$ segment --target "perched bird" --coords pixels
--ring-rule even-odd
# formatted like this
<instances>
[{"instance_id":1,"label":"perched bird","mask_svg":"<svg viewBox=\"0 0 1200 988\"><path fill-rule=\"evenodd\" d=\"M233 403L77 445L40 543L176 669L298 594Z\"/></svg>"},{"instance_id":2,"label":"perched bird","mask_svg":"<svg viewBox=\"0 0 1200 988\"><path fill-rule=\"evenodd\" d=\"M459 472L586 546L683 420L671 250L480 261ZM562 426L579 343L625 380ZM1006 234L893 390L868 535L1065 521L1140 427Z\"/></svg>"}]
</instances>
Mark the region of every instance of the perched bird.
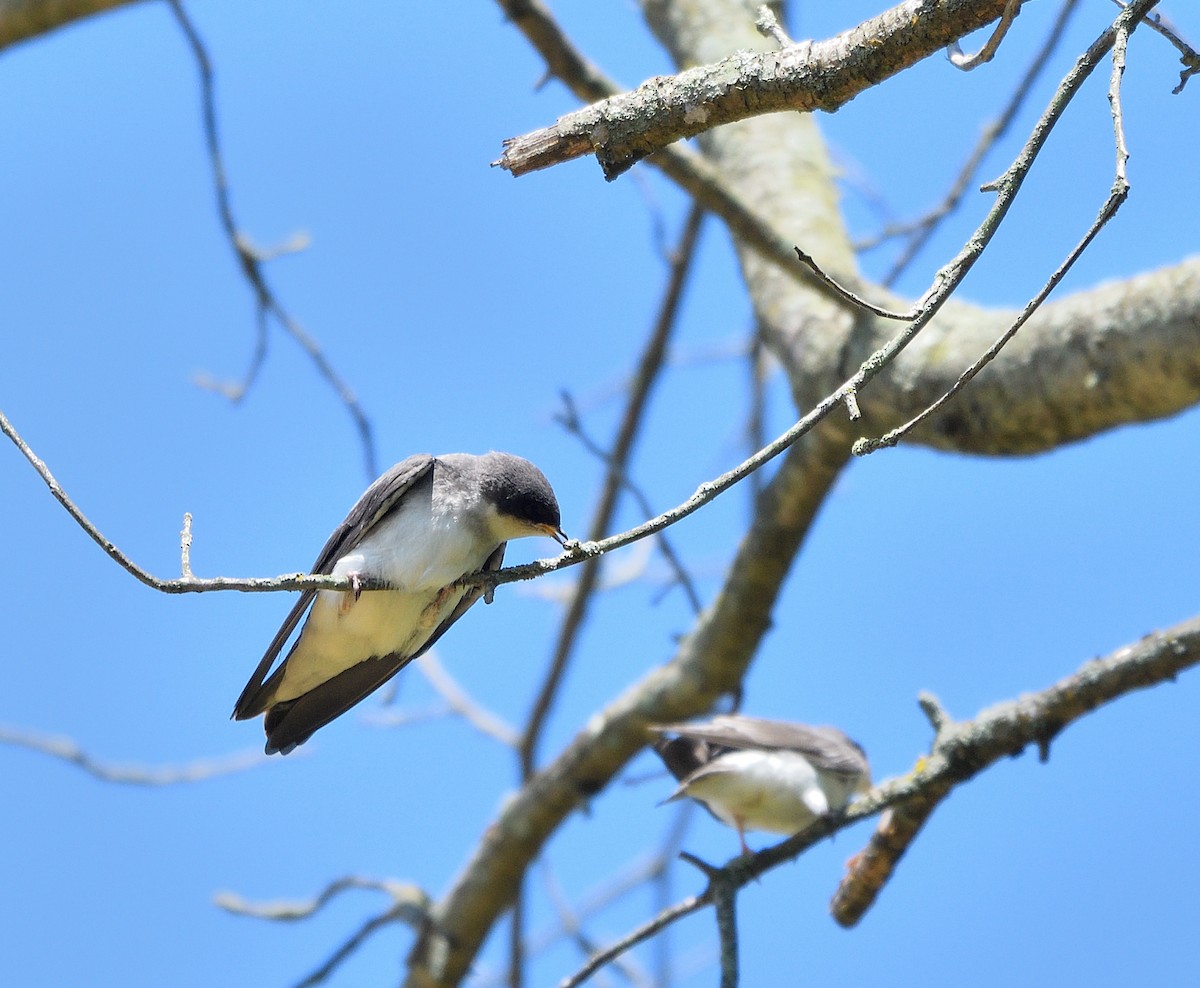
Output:
<instances>
[{"instance_id":1,"label":"perched bird","mask_svg":"<svg viewBox=\"0 0 1200 988\"><path fill-rule=\"evenodd\" d=\"M703 723L661 725L650 728L661 735L652 745L680 786L664 803L687 796L701 803L714 817L737 830L743 853L749 853L744 831L752 829L787 835L797 834L825 815L842 810L854 795L870 788L870 768L863 748L838 729L725 714Z\"/></svg>"},{"instance_id":2,"label":"perched bird","mask_svg":"<svg viewBox=\"0 0 1200 988\"><path fill-rule=\"evenodd\" d=\"M327 541L311 572L351 578L353 592L305 590L286 618L235 705L233 718L241 720L265 713L266 753L287 753L372 692L435 643L482 595L482 588L453 585L465 575L500 568L508 539L545 535L565 544L558 503L546 476L530 462L510 454L493 452L485 454L414 455L396 464L369 487ZM308 616L297 639L273 673L271 669L307 611ZM357 585L364 579L385 582L388 590L361 590Z\"/></svg>"}]
</instances>

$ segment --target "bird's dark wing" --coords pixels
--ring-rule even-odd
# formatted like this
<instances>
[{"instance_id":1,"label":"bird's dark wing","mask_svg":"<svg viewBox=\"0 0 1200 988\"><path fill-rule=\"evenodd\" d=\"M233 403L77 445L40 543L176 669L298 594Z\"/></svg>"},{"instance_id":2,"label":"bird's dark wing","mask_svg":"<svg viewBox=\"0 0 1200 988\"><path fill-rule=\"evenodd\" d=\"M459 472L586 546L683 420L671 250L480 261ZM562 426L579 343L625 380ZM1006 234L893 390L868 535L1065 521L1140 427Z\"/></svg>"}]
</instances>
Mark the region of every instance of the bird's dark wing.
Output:
<instances>
[{"instance_id":1,"label":"bird's dark wing","mask_svg":"<svg viewBox=\"0 0 1200 988\"><path fill-rule=\"evenodd\" d=\"M482 595L482 587L472 587L463 596L451 614L443 620L419 649L410 654L396 652L362 661L314 688L297 699L275 704L267 713L264 725L267 736L267 753L281 752L286 754L305 741L317 730L338 717L379 687L412 661L427 651ZM503 560L506 544L501 544L486 561L482 569L487 572L499 569Z\"/></svg>"},{"instance_id":2,"label":"bird's dark wing","mask_svg":"<svg viewBox=\"0 0 1200 988\"><path fill-rule=\"evenodd\" d=\"M371 484L326 542L310 572L315 575L329 574L339 558L355 547L370 530L398 506L404 497L433 467L434 457L428 454L417 454L397 463ZM263 712L275 684L273 680L264 683L268 673L316 596L316 590L305 590L276 634L235 704L233 719L247 719Z\"/></svg>"},{"instance_id":3,"label":"bird's dark wing","mask_svg":"<svg viewBox=\"0 0 1200 988\"><path fill-rule=\"evenodd\" d=\"M823 726L819 727L736 715L717 716L705 723L661 725L653 729L730 748L758 750L787 750L799 752L819 770L840 774L857 775L869 772L866 756L860 746L837 728Z\"/></svg>"},{"instance_id":4,"label":"bird's dark wing","mask_svg":"<svg viewBox=\"0 0 1200 988\"><path fill-rule=\"evenodd\" d=\"M312 572L316 574L330 573L338 559L356 546L367 534L396 508L413 487L433 469L435 458L428 454L417 454L397 463L372 483L351 509L346 518L330 536L314 564Z\"/></svg>"}]
</instances>

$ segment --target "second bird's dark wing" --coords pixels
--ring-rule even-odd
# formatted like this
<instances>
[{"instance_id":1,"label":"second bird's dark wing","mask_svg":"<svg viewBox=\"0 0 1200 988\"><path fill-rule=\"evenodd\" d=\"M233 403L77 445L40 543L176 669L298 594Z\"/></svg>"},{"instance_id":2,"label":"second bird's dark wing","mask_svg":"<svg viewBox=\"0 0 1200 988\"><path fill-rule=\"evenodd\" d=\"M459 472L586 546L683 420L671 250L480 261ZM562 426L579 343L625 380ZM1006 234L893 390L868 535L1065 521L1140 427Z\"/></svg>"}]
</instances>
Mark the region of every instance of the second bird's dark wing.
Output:
<instances>
[{"instance_id":1,"label":"second bird's dark wing","mask_svg":"<svg viewBox=\"0 0 1200 988\"><path fill-rule=\"evenodd\" d=\"M653 730L675 734L681 737L729 748L748 750L785 750L799 752L818 770L845 775L857 775L869 772L867 760L860 746L837 728L771 720L740 715L723 715L706 722L692 724L686 723L655 726Z\"/></svg>"}]
</instances>

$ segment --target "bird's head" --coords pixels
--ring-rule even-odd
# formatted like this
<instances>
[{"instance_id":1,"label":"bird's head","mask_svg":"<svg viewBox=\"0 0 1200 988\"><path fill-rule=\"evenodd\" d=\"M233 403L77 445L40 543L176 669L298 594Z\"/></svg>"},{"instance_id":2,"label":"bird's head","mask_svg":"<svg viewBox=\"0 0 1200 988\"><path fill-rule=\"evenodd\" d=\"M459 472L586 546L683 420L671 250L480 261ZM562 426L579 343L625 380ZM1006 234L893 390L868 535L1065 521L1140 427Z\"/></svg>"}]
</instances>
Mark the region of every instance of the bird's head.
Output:
<instances>
[{"instance_id":1,"label":"bird's head","mask_svg":"<svg viewBox=\"0 0 1200 988\"><path fill-rule=\"evenodd\" d=\"M560 510L554 491L544 474L529 461L511 454L494 452L485 455L489 462L485 472L482 493L495 512L491 527L504 542L519 537L546 536L562 544L566 543L567 537L561 530Z\"/></svg>"}]
</instances>

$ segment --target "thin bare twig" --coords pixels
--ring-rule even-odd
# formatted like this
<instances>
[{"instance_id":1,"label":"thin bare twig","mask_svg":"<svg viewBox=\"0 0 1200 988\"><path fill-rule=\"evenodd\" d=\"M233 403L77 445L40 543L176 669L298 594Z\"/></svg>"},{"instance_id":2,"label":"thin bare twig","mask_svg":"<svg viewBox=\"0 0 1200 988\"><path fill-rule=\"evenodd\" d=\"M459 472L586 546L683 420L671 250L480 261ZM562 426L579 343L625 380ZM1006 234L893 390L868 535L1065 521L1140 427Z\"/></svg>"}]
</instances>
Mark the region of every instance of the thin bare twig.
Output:
<instances>
[{"instance_id":1,"label":"thin bare twig","mask_svg":"<svg viewBox=\"0 0 1200 988\"><path fill-rule=\"evenodd\" d=\"M681 918L699 910L710 903L709 892L689 897L659 912L655 917L643 924L616 943L590 957L579 971L559 983L558 988L575 988L585 982L595 973L634 946L649 939Z\"/></svg>"},{"instance_id":2,"label":"thin bare twig","mask_svg":"<svg viewBox=\"0 0 1200 988\"><path fill-rule=\"evenodd\" d=\"M267 760L266 756L256 749L218 758L199 759L179 766L166 766L117 765L96 758L88 753L75 741L67 737L46 735L36 732L0 725L0 744L27 749L62 760L105 782L128 785L156 787L198 782L243 771L258 766Z\"/></svg>"},{"instance_id":3,"label":"thin bare twig","mask_svg":"<svg viewBox=\"0 0 1200 988\"><path fill-rule=\"evenodd\" d=\"M194 579L194 574L191 567L190 556L192 541L192 516L190 512L185 512L183 519L183 525L180 535L181 559L181 576L185 579Z\"/></svg>"},{"instance_id":4,"label":"thin bare twig","mask_svg":"<svg viewBox=\"0 0 1200 988\"><path fill-rule=\"evenodd\" d=\"M214 898L215 905L233 914L274 921L297 921L310 918L343 892L354 890L383 891L396 903L403 903L413 911L412 921L418 922L423 918L429 897L415 885L387 880L372 879L359 876L346 876L332 882L313 898L302 900L287 900L253 903L232 892L220 892Z\"/></svg>"},{"instance_id":5,"label":"thin bare twig","mask_svg":"<svg viewBox=\"0 0 1200 988\"><path fill-rule=\"evenodd\" d=\"M738 887L724 870L710 865L691 853L682 851L679 857L701 871L708 879L714 907L720 947L720 988L738 988L738 943L736 917L736 899Z\"/></svg>"},{"instance_id":6,"label":"thin bare twig","mask_svg":"<svg viewBox=\"0 0 1200 988\"><path fill-rule=\"evenodd\" d=\"M181 0L169 0L169 4L194 56L200 77L204 131L213 178L218 213L227 237L237 257L240 267L255 295L257 310L257 341L249 367L242 381L235 385L226 384L218 389L233 401L239 401L253 384L267 355L267 314L271 314L308 355L320 373L334 390L354 421L363 450L364 463L368 479L373 479L378 473L372 426L352 390L334 369L320 346L283 307L266 280L262 262L279 253L295 249L300 241L295 237L286 248L272 252L259 252L239 230L232 209L217 122L215 88L212 64L203 41L184 10Z\"/></svg>"},{"instance_id":7,"label":"thin bare twig","mask_svg":"<svg viewBox=\"0 0 1200 988\"><path fill-rule=\"evenodd\" d=\"M757 8L755 25L759 33L776 41L780 48L785 48L794 44L779 22L773 10L766 4L762 4Z\"/></svg>"},{"instance_id":8,"label":"thin bare twig","mask_svg":"<svg viewBox=\"0 0 1200 988\"><path fill-rule=\"evenodd\" d=\"M658 315L629 388L626 405L611 452L605 457L609 469L589 531L591 543L606 535L615 514L627 466L644 419L650 396L661 372L695 254L704 215L703 208L693 204L671 263L667 285ZM599 581L601 559L597 555L585 563L560 626L553 655L523 731L518 749L520 777L523 785L535 772L538 743ZM510 988L519 988L524 946L524 896L519 889L511 911L510 964Z\"/></svg>"},{"instance_id":9,"label":"thin bare twig","mask_svg":"<svg viewBox=\"0 0 1200 988\"><path fill-rule=\"evenodd\" d=\"M590 918L647 884L653 884L659 891L660 897L668 892L671 866L676 861L688 822L694 815L696 804L690 800L674 805L675 813L667 829L662 845L653 853L642 856L622 868L612 877L583 894L573 911L576 919L581 922ZM527 937L525 952L527 956L540 954L569 935L560 921L546 926ZM492 972L477 978L478 988L497 988L508 981L507 970L503 974ZM658 986L670 984L670 979L663 976L661 967L655 981ZM661 901L663 906L669 905L669 896Z\"/></svg>"}]
</instances>

